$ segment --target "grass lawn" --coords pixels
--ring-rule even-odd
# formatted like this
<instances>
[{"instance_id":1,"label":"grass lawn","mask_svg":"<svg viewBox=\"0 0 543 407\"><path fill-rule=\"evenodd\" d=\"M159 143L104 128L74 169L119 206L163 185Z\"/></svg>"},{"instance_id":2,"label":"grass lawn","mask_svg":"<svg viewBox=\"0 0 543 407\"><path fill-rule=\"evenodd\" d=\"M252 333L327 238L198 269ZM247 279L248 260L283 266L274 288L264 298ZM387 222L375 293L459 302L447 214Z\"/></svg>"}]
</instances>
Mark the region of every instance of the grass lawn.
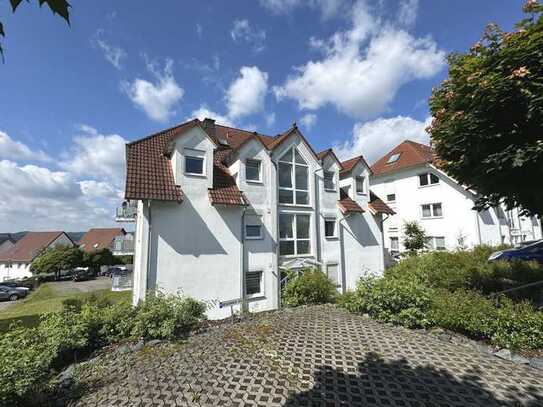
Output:
<instances>
[{"instance_id":1,"label":"grass lawn","mask_svg":"<svg viewBox=\"0 0 543 407\"><path fill-rule=\"evenodd\" d=\"M25 326L36 326L39 322L40 315L46 313L62 310L62 302L68 298L75 298L84 299L94 295L115 302L130 298L132 291L113 292L108 289L97 290L92 292L76 293L65 293L59 294L55 289L54 282L42 284L37 290L29 295L26 299L18 301L6 309L0 312L0 333L6 331L11 323L17 320L21 320Z\"/></svg>"}]
</instances>

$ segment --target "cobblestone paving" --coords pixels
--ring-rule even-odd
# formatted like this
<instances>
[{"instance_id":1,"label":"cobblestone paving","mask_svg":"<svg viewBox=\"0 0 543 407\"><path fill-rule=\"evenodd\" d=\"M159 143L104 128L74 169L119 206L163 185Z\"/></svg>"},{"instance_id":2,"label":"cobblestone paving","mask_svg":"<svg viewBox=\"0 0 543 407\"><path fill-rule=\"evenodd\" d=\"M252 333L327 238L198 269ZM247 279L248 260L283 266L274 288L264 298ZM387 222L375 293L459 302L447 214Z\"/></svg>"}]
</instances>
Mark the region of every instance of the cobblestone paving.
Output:
<instances>
[{"instance_id":1,"label":"cobblestone paving","mask_svg":"<svg viewBox=\"0 0 543 407\"><path fill-rule=\"evenodd\" d=\"M543 406L543 372L478 353L467 347L443 342L432 336L375 322L366 318L350 314L331 306L320 306L259 315L248 321L232 325L224 324L193 336L184 342L147 347L138 352L123 354L117 352L104 355L97 361L77 369L82 384L79 397L68 402L72 406L146 406L207 405L240 406L244 405L273 406L392 406Z\"/></svg>"}]
</instances>

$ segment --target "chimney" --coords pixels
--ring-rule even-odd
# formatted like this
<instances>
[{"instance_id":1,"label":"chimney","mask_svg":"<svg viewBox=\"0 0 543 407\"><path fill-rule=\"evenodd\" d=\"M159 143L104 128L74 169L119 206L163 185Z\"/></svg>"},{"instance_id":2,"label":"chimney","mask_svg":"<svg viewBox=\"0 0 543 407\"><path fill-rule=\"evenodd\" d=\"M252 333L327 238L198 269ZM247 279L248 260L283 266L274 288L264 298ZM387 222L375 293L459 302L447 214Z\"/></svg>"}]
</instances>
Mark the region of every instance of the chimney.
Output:
<instances>
[{"instance_id":1,"label":"chimney","mask_svg":"<svg viewBox=\"0 0 543 407\"><path fill-rule=\"evenodd\" d=\"M203 123L203 127L210 135L215 136L215 119L205 118L202 123Z\"/></svg>"}]
</instances>

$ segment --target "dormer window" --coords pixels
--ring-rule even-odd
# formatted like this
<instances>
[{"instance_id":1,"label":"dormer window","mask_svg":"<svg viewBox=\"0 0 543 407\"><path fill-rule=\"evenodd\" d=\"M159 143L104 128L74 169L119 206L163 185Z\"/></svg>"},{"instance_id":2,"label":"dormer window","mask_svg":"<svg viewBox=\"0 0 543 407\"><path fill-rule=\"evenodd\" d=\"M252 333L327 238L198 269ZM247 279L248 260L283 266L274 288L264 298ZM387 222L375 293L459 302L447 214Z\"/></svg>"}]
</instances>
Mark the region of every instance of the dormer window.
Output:
<instances>
[{"instance_id":1,"label":"dormer window","mask_svg":"<svg viewBox=\"0 0 543 407\"><path fill-rule=\"evenodd\" d=\"M432 173L422 173L424 174L419 174L419 186L421 186L434 185L439 183L439 177Z\"/></svg>"},{"instance_id":2,"label":"dormer window","mask_svg":"<svg viewBox=\"0 0 543 407\"><path fill-rule=\"evenodd\" d=\"M246 180L248 181L257 182L261 182L261 161L252 159L247 159L245 164L246 170Z\"/></svg>"},{"instance_id":3,"label":"dormer window","mask_svg":"<svg viewBox=\"0 0 543 407\"><path fill-rule=\"evenodd\" d=\"M334 172L330 171L324 171L324 189L328 191L335 191L335 176Z\"/></svg>"},{"instance_id":4,"label":"dormer window","mask_svg":"<svg viewBox=\"0 0 543 407\"><path fill-rule=\"evenodd\" d=\"M365 190L364 186L365 178L362 176L357 176L355 180L356 180L356 190L357 194L365 194Z\"/></svg>"},{"instance_id":5,"label":"dormer window","mask_svg":"<svg viewBox=\"0 0 543 407\"><path fill-rule=\"evenodd\" d=\"M387 164L391 164L397 162L400 157L401 153L395 153L397 154L393 154L388 158L387 163Z\"/></svg>"},{"instance_id":6,"label":"dormer window","mask_svg":"<svg viewBox=\"0 0 543 407\"><path fill-rule=\"evenodd\" d=\"M203 151L188 149L184 149L185 161L185 173L191 175L204 175L204 166L205 154Z\"/></svg>"}]
</instances>

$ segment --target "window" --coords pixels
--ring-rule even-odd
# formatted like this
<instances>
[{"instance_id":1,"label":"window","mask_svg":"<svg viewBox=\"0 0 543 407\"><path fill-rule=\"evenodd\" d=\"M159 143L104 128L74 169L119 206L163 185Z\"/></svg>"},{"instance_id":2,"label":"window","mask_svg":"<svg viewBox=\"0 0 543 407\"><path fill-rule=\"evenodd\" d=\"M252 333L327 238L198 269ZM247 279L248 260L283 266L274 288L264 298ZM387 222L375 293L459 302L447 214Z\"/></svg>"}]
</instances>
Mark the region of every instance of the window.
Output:
<instances>
[{"instance_id":1,"label":"window","mask_svg":"<svg viewBox=\"0 0 543 407\"><path fill-rule=\"evenodd\" d=\"M335 183L334 176L335 176L334 172L328 171L324 171L324 189L326 190L335 191Z\"/></svg>"},{"instance_id":2,"label":"window","mask_svg":"<svg viewBox=\"0 0 543 407\"><path fill-rule=\"evenodd\" d=\"M262 236L261 225L246 225L245 228L245 238L251 240L262 239Z\"/></svg>"},{"instance_id":3,"label":"window","mask_svg":"<svg viewBox=\"0 0 543 407\"><path fill-rule=\"evenodd\" d=\"M310 215L298 214L291 214L281 213L279 216L279 246L280 255L305 255L310 253L310 237L309 233L310 221Z\"/></svg>"},{"instance_id":4,"label":"window","mask_svg":"<svg viewBox=\"0 0 543 407\"><path fill-rule=\"evenodd\" d=\"M429 237L429 239L427 245L428 248L434 250L446 250L445 242L445 238L443 237Z\"/></svg>"},{"instance_id":5,"label":"window","mask_svg":"<svg viewBox=\"0 0 543 407\"><path fill-rule=\"evenodd\" d=\"M245 288L246 296L250 297L254 297L263 295L262 279L263 271L248 271L245 275Z\"/></svg>"},{"instance_id":6,"label":"window","mask_svg":"<svg viewBox=\"0 0 543 407\"><path fill-rule=\"evenodd\" d=\"M337 236L336 233L336 219L332 218L328 219L325 219L324 221L325 237L328 238L333 238Z\"/></svg>"},{"instance_id":7,"label":"window","mask_svg":"<svg viewBox=\"0 0 543 407\"><path fill-rule=\"evenodd\" d=\"M393 154L388 158L387 163L387 164L391 164L397 161L398 161L399 158L401 153L396 153L398 154Z\"/></svg>"},{"instance_id":8,"label":"window","mask_svg":"<svg viewBox=\"0 0 543 407\"><path fill-rule=\"evenodd\" d=\"M189 174L198 175L204 175L204 152L202 151L187 149L183 152L185 153L185 173Z\"/></svg>"},{"instance_id":9,"label":"window","mask_svg":"<svg viewBox=\"0 0 543 407\"><path fill-rule=\"evenodd\" d=\"M278 169L279 173L279 204L288 204L309 205L308 176L308 166L294 146L284 154L279 161Z\"/></svg>"},{"instance_id":10,"label":"window","mask_svg":"<svg viewBox=\"0 0 543 407\"><path fill-rule=\"evenodd\" d=\"M431 173L422 173L424 174L419 174L419 186L424 186L437 184L439 183L439 179L435 174Z\"/></svg>"},{"instance_id":11,"label":"window","mask_svg":"<svg viewBox=\"0 0 543 407\"><path fill-rule=\"evenodd\" d=\"M388 194L387 197L387 201L390 202L394 202L396 201L396 197L395 194Z\"/></svg>"},{"instance_id":12,"label":"window","mask_svg":"<svg viewBox=\"0 0 543 407\"><path fill-rule=\"evenodd\" d=\"M336 286L340 286L339 277L339 267L337 263L330 263L326 265L326 272L327 276Z\"/></svg>"},{"instance_id":13,"label":"window","mask_svg":"<svg viewBox=\"0 0 543 407\"><path fill-rule=\"evenodd\" d=\"M442 208L442 204L440 203L433 203L431 204L425 204L421 205L422 213L422 218L429 218L442 217L443 215Z\"/></svg>"},{"instance_id":14,"label":"window","mask_svg":"<svg viewBox=\"0 0 543 407\"><path fill-rule=\"evenodd\" d=\"M390 237L390 253L391 255L395 255L399 254L399 238L397 237Z\"/></svg>"},{"instance_id":15,"label":"window","mask_svg":"<svg viewBox=\"0 0 543 407\"><path fill-rule=\"evenodd\" d=\"M247 159L245 164L246 168L246 180L249 181L257 181L257 182L261 181L261 161L257 160L249 159Z\"/></svg>"},{"instance_id":16,"label":"window","mask_svg":"<svg viewBox=\"0 0 543 407\"><path fill-rule=\"evenodd\" d=\"M365 193L364 186L364 177L360 176L359 176L355 178L356 182L356 190L357 194L363 194Z\"/></svg>"}]
</instances>

